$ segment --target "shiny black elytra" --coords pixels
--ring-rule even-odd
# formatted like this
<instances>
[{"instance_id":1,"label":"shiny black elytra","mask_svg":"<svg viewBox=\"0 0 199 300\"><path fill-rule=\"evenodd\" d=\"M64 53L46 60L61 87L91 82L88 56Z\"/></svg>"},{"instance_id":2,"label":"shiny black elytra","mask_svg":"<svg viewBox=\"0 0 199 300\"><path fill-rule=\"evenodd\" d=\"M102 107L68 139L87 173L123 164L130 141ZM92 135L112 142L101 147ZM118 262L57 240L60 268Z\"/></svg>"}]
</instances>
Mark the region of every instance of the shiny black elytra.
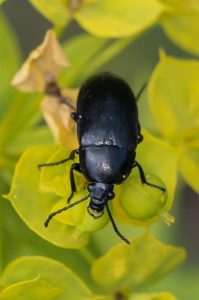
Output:
<instances>
[{"instance_id":1,"label":"shiny black elytra","mask_svg":"<svg viewBox=\"0 0 199 300\"><path fill-rule=\"evenodd\" d=\"M141 166L135 159L137 145L143 140L138 119L137 101L143 89L140 92L136 99L130 88L125 81L118 77L109 73L102 73L89 78L82 86L79 93L77 103L77 111L70 114L77 124L77 132L79 144L79 149L73 150L68 158L61 161L47 164L40 164L39 167L58 165L74 158L77 153L79 156L79 163L73 163L70 170L71 194L68 200L68 204L76 191L76 187L74 177L74 171L82 173L89 182L87 187L89 194L85 197L50 214L45 223L46 228L52 218L56 215L86 200L90 197L90 202L88 208L88 213L94 218L102 217L105 207L110 218L114 230L119 237L128 244L130 243L119 231L112 216L108 205L108 201L114 198L114 184L120 184L127 179L133 168L137 167L139 171L141 182L159 189L164 193L165 189L146 181L145 175Z\"/></svg>"}]
</instances>

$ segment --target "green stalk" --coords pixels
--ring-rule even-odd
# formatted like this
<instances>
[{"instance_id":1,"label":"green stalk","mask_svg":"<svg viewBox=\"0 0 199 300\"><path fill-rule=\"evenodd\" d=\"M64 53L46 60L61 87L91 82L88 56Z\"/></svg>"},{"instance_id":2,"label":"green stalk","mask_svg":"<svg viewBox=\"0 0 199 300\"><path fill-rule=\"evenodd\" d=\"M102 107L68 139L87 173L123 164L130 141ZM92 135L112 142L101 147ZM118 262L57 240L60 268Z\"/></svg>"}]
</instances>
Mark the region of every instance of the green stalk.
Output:
<instances>
[{"instance_id":1,"label":"green stalk","mask_svg":"<svg viewBox=\"0 0 199 300\"><path fill-rule=\"evenodd\" d=\"M93 73L94 72L106 63L112 59L126 48L136 37L137 36L133 36L133 37L116 40L114 41L102 51L97 56L93 61L89 63L89 73ZM86 76L88 76L87 72L86 71Z\"/></svg>"},{"instance_id":2,"label":"green stalk","mask_svg":"<svg viewBox=\"0 0 199 300\"><path fill-rule=\"evenodd\" d=\"M96 259L96 258L89 248L87 247L85 247L78 250L78 251L80 254L89 265L93 264L93 263Z\"/></svg>"}]
</instances>

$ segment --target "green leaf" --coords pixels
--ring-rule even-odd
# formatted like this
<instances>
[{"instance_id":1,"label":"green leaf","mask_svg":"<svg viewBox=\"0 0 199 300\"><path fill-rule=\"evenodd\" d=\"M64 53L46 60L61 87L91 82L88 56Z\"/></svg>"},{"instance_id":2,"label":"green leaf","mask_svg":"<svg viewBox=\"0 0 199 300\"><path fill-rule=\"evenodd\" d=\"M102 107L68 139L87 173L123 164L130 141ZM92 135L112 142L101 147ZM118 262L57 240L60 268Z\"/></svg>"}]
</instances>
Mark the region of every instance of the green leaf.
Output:
<instances>
[{"instance_id":1,"label":"green leaf","mask_svg":"<svg viewBox=\"0 0 199 300\"><path fill-rule=\"evenodd\" d=\"M57 199L57 195L50 193L45 193L40 190L40 174L37 166L41 163L46 162L55 150L48 147L36 146L25 151L17 164L10 192L6 197L10 200L17 213L28 226L41 237L60 247L67 248L79 248L84 246L88 241L88 235L85 233L77 234L75 227L63 224L55 220L50 224L48 228L45 228L43 224L50 212Z\"/></svg>"},{"instance_id":2,"label":"green leaf","mask_svg":"<svg viewBox=\"0 0 199 300\"><path fill-rule=\"evenodd\" d=\"M50 140L50 134L46 131L42 131L41 128L38 128L38 121L42 118L38 112L39 106L37 97L35 100L35 95L27 95L16 92L14 102L13 100L12 105L0 123L0 175L1 179L5 180L10 187L11 177L14 171L14 168L19 157L24 149L31 145L40 144L44 145L48 143L52 138ZM32 128L34 123L34 129Z\"/></svg>"},{"instance_id":3,"label":"green leaf","mask_svg":"<svg viewBox=\"0 0 199 300\"><path fill-rule=\"evenodd\" d=\"M21 132L17 138L12 140L9 144L9 148L8 146L7 149L9 153L13 153L13 151L15 155L20 155L24 150L33 145L52 145L53 141L53 139L50 130L45 126L41 127L38 127L26 128L26 130Z\"/></svg>"},{"instance_id":4,"label":"green leaf","mask_svg":"<svg viewBox=\"0 0 199 300\"><path fill-rule=\"evenodd\" d=\"M52 299L63 300L67 299L84 300L93 299L91 292L83 282L68 268L64 265L54 260L43 257L36 256L30 257L26 256L18 259L9 264L4 271L2 276L0 282L1 287L6 288L2 293L4 293L9 287L11 293L13 287L16 292L20 290L21 295L24 296L25 290L30 292L28 294L28 299ZM27 299L27 293L25 298L12 298L13 299L18 299L23 300ZM52 298L42 297L42 293L47 295ZM38 291L38 297L34 297ZM11 298L5 298L7 300L11 300ZM53 293L54 297L50 294Z\"/></svg>"},{"instance_id":5,"label":"green leaf","mask_svg":"<svg viewBox=\"0 0 199 300\"><path fill-rule=\"evenodd\" d=\"M178 300L185 300L190 299L197 300L199 293L199 284L198 286L199 279L198 266L199 265L195 264L191 266L187 264L186 265L171 274L157 284L155 288L160 291L165 289L166 286L171 292L176 296Z\"/></svg>"},{"instance_id":6,"label":"green leaf","mask_svg":"<svg viewBox=\"0 0 199 300\"><path fill-rule=\"evenodd\" d=\"M66 163L62 164L60 164L54 167L50 167L42 168L40 175L40 186L43 191L45 191L53 193L63 198L67 199L67 198L70 194L71 191L69 174L71 165L74 162L71 160ZM70 152L63 148L59 148L48 158L50 159L45 159L45 163L50 163L58 161L60 161L69 157L70 153ZM79 179L81 179L80 175L77 174L76 179L76 180L77 189L81 191L82 187Z\"/></svg>"},{"instance_id":7,"label":"green leaf","mask_svg":"<svg viewBox=\"0 0 199 300\"><path fill-rule=\"evenodd\" d=\"M131 296L129 300L177 300L172 294L165 292L160 292L162 293L146 294L136 294Z\"/></svg>"},{"instance_id":8,"label":"green leaf","mask_svg":"<svg viewBox=\"0 0 199 300\"><path fill-rule=\"evenodd\" d=\"M199 4L194 10L194 7L189 7L189 3L186 8L177 10L177 9L166 14L160 20L160 24L165 32L168 36L175 44L184 49L194 54L199 55L199 30L198 32L199 24Z\"/></svg>"},{"instance_id":9,"label":"green leaf","mask_svg":"<svg viewBox=\"0 0 199 300\"><path fill-rule=\"evenodd\" d=\"M187 183L198 193L199 193L199 187L198 183L199 173L199 143L195 143L195 144L190 145L187 147L183 147L183 146L179 148L179 170L181 174L184 178Z\"/></svg>"},{"instance_id":10,"label":"green leaf","mask_svg":"<svg viewBox=\"0 0 199 300\"><path fill-rule=\"evenodd\" d=\"M42 299L48 299L50 300L57 299L57 295L59 295L61 291L60 289L48 283L49 282L40 278L39 274L35 279L27 280L13 284L10 285L6 288L0 293L0 299L3 300L26 300L27 298L27 294L29 300Z\"/></svg>"},{"instance_id":11,"label":"green leaf","mask_svg":"<svg viewBox=\"0 0 199 300\"><path fill-rule=\"evenodd\" d=\"M163 53L161 53L160 61L153 73L149 85L149 103L153 116L162 135L168 139L172 144L187 143L194 138L198 130L199 108L198 95L199 97L199 88L198 84L199 80L199 62L196 60L185 60L167 56Z\"/></svg>"},{"instance_id":12,"label":"green leaf","mask_svg":"<svg viewBox=\"0 0 199 300\"><path fill-rule=\"evenodd\" d=\"M36 123L36 127L38 125L38 121L41 119L41 115L39 113L39 108L40 98L34 94L28 94L30 95L20 93L16 91L14 101L8 112L5 115L0 125L0 143L2 150L3 148L7 149L10 144L17 140L20 135L21 134L28 131L30 129L29 127ZM14 152L14 149L11 150Z\"/></svg>"},{"instance_id":13,"label":"green leaf","mask_svg":"<svg viewBox=\"0 0 199 300\"><path fill-rule=\"evenodd\" d=\"M83 6L73 14L74 17L83 28L89 32L97 36L104 37L124 37L137 34L150 26L156 22L161 14L164 10L164 6L160 2L156 0L125 0L117 2L113 0L105 0L101 1L93 1L93 2Z\"/></svg>"},{"instance_id":14,"label":"green leaf","mask_svg":"<svg viewBox=\"0 0 199 300\"><path fill-rule=\"evenodd\" d=\"M50 0L52 1L46 0L29 0L30 3L45 17L50 21L56 25L61 26L63 26L69 21L70 17L67 11L67 8L64 0Z\"/></svg>"},{"instance_id":15,"label":"green leaf","mask_svg":"<svg viewBox=\"0 0 199 300\"><path fill-rule=\"evenodd\" d=\"M191 8L198 8L199 6L198 0L188 0L190 1L184 0L160 0L162 3L170 5L170 9L174 8L177 9L181 9L179 8L183 9L184 7L184 9Z\"/></svg>"},{"instance_id":16,"label":"green leaf","mask_svg":"<svg viewBox=\"0 0 199 300\"><path fill-rule=\"evenodd\" d=\"M17 42L14 35L11 30L2 12L0 12L0 33L1 39L3 42L1 43L0 52L0 83L1 81L0 90L0 116L5 114L5 112L9 106L12 102L15 94L15 90L14 89L10 87L10 82L19 65L20 60L20 56L18 47Z\"/></svg>"},{"instance_id":17,"label":"green leaf","mask_svg":"<svg viewBox=\"0 0 199 300\"><path fill-rule=\"evenodd\" d=\"M164 244L148 233L140 237L136 237L132 242L130 246L126 246L123 242L114 247L107 253L94 262L92 269L92 276L97 283L103 287L114 292L120 291L126 289L131 289L134 293L137 289L142 288L158 280L174 269L176 267L185 259L185 251L183 248L170 246L171 245Z\"/></svg>"},{"instance_id":18,"label":"green leaf","mask_svg":"<svg viewBox=\"0 0 199 300\"><path fill-rule=\"evenodd\" d=\"M145 130L143 130L142 133L144 137L144 140L138 147L136 160L141 164L146 175L152 178L148 181L154 180L161 186L165 185L167 192L167 197L165 200L164 196L158 200L160 207L157 208L153 200L150 205L150 201L146 193L150 191L151 197L154 192L157 198L160 196L157 190L152 187L143 187L137 182L141 180L137 170L133 169L131 175L121 187L121 198L123 193L130 193L127 195L128 201L131 202L131 196L135 191L134 183L137 184L140 191L139 199L141 203L135 203L133 214L134 218L129 216L121 207L120 200L120 194L113 203L114 212L118 219L124 222L141 226L145 226L158 220L162 217L166 222L170 223L172 220L168 213L172 206L174 198L177 180L177 164L178 160L177 151L165 141L154 136ZM159 184L157 181L158 179L153 178L154 175L159 177ZM124 188L128 186L128 192ZM154 215L156 211L158 215ZM138 209L136 211L136 204ZM160 209L160 208L162 208L162 214ZM130 202L129 206L131 206Z\"/></svg>"}]
</instances>

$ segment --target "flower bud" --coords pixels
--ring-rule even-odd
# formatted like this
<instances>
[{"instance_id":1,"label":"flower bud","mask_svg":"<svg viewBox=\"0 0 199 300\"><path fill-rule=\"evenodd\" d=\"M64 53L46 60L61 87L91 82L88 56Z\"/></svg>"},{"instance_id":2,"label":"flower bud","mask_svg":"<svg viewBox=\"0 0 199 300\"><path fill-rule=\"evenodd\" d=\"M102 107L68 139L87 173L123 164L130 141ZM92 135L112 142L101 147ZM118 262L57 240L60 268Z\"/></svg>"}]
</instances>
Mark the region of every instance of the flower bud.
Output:
<instances>
[{"instance_id":1,"label":"flower bud","mask_svg":"<svg viewBox=\"0 0 199 300\"><path fill-rule=\"evenodd\" d=\"M82 202L55 216L55 219L65 224L76 226L79 231L82 232L92 232L97 231L103 228L109 222L109 218L106 210L104 210L104 212L102 216L98 218L92 218L94 217L89 214L87 207L88 208L90 200L90 198L88 198L88 199ZM71 199L70 204L74 203L82 199L87 195L88 195L88 190L84 190L82 191L74 194L73 198ZM51 212L55 211L67 205L65 201L61 200L53 206ZM97 214L94 215L97 217Z\"/></svg>"},{"instance_id":2,"label":"flower bud","mask_svg":"<svg viewBox=\"0 0 199 300\"><path fill-rule=\"evenodd\" d=\"M82 218L81 224L78 225L78 228L83 232L94 232L99 230L106 226L109 221L109 217L106 210L104 210L104 212L99 218L95 218L89 214L87 208L84 212L83 220ZM95 215L97 215L96 213Z\"/></svg>"},{"instance_id":3,"label":"flower bud","mask_svg":"<svg viewBox=\"0 0 199 300\"><path fill-rule=\"evenodd\" d=\"M123 189L120 196L120 203L122 207L128 215L136 220L140 220L143 221L148 220L156 216L164 214L164 208L167 198L167 193L165 189L165 192L158 188L142 183L139 174L133 176L127 181L123 184ZM151 174L147 174L146 177L147 182L151 183L161 188L165 188L164 184L159 177Z\"/></svg>"}]
</instances>

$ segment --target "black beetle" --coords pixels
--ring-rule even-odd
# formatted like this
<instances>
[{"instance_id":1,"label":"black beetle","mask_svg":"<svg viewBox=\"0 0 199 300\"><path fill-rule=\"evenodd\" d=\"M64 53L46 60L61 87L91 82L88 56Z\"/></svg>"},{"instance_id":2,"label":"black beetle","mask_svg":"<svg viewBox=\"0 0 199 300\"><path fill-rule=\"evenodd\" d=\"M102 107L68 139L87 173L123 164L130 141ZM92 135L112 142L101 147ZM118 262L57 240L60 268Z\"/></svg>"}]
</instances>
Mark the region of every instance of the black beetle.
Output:
<instances>
[{"instance_id":1,"label":"black beetle","mask_svg":"<svg viewBox=\"0 0 199 300\"><path fill-rule=\"evenodd\" d=\"M68 204L76 190L73 170L82 173L89 182L87 187L89 194L85 197L50 214L45 223L46 228L51 219L56 215L84 201L90 197L90 202L88 208L88 213L94 218L100 218L106 208L115 232L119 235L122 240L129 244L129 242L119 231L113 219L108 205L108 201L114 198L114 184L120 184L126 180L134 167L138 168L142 184L143 183L159 189L164 193L165 189L161 187L148 182L141 166L135 159L136 154L135 152L137 145L144 139L140 132L140 127L138 118L137 101L143 89L136 98L128 85L125 81L118 77L109 73L103 73L91 77L83 84L78 95L77 106L77 111L71 114L72 118L76 121L79 144L79 149L73 150L68 158L61 161L47 164L40 164L39 167L57 165L73 159L77 153L79 156L79 163L73 163L70 170L71 194L68 200Z\"/></svg>"}]
</instances>

